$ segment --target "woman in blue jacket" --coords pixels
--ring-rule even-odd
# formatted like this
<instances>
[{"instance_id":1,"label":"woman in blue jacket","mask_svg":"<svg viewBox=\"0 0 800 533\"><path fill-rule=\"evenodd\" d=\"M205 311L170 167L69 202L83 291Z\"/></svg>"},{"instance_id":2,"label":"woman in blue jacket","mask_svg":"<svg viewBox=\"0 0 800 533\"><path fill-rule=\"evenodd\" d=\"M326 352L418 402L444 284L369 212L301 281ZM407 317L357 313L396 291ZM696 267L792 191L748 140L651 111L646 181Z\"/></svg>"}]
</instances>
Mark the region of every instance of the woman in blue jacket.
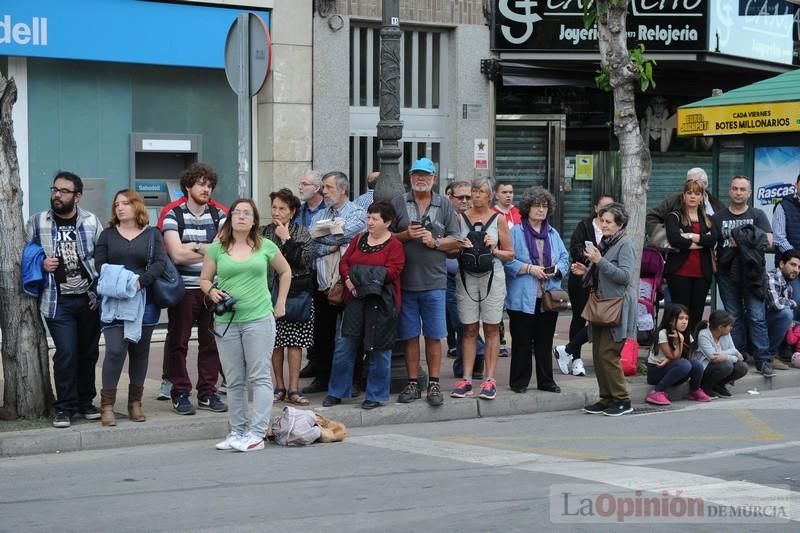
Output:
<instances>
[{"instance_id":1,"label":"woman in blue jacket","mask_svg":"<svg viewBox=\"0 0 800 533\"><path fill-rule=\"evenodd\" d=\"M561 392L554 380L552 364L552 348L558 313L543 310L543 295L545 290L561 288L561 279L568 270L568 253L558 232L549 225L548 218L552 213L555 202L554 197L542 187L531 187L525 191L518 207L522 217L522 223L513 227L511 233L515 256L513 260L504 264L507 288L505 304L509 317L512 342L510 385L513 392L525 393L532 377L532 359L531 346L536 362L536 379L538 389L551 392Z\"/></svg>"}]
</instances>

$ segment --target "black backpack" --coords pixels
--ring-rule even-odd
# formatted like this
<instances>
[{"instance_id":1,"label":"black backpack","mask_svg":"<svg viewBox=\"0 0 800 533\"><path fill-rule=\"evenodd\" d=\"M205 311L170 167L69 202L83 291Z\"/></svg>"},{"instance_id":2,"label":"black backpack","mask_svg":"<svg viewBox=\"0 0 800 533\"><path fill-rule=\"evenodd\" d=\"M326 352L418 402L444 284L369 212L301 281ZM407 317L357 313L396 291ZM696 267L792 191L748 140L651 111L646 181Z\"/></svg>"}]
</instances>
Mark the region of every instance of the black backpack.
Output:
<instances>
[{"instance_id":1,"label":"black backpack","mask_svg":"<svg viewBox=\"0 0 800 533\"><path fill-rule=\"evenodd\" d=\"M472 244L472 248L463 248L458 258L460 274L466 291L466 281L465 274L476 275L479 277L488 273L489 277L487 289L487 296L491 288L494 272L494 256L490 248L486 245L484 241L486 234L485 228L489 227L498 215L494 213L485 224L478 222L473 225L464 212L461 214L470 231L468 232L467 237ZM485 298L474 299L467 291L468 296L474 301L478 302Z\"/></svg>"}]
</instances>

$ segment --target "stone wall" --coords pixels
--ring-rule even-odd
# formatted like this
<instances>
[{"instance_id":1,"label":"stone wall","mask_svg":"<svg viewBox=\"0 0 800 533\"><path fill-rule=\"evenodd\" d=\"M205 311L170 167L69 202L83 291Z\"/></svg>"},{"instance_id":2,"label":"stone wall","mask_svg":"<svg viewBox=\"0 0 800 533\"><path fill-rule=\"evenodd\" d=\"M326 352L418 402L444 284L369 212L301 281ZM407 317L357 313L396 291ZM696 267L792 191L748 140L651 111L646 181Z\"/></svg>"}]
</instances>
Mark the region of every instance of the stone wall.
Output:
<instances>
[{"instance_id":1,"label":"stone wall","mask_svg":"<svg viewBox=\"0 0 800 533\"><path fill-rule=\"evenodd\" d=\"M409 21L442 24L485 24L486 21L483 14L484 3L488 0L400 0L400 17L402 21ZM381 0L336 0L338 13L344 16L349 16L369 18L381 18Z\"/></svg>"}]
</instances>

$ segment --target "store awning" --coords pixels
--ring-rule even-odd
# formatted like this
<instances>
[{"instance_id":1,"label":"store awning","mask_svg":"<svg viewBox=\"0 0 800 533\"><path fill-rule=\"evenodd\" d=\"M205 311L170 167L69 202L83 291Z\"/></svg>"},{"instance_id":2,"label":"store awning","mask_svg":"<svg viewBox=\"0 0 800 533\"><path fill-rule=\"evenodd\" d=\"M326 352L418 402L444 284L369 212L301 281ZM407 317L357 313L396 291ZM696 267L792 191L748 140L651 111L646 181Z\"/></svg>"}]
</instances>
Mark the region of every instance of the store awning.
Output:
<instances>
[{"instance_id":1,"label":"store awning","mask_svg":"<svg viewBox=\"0 0 800 533\"><path fill-rule=\"evenodd\" d=\"M732 90L724 94L707 98L678 108L678 136L705 136L791 132L800 132L800 70L795 70L747 86Z\"/></svg>"}]
</instances>

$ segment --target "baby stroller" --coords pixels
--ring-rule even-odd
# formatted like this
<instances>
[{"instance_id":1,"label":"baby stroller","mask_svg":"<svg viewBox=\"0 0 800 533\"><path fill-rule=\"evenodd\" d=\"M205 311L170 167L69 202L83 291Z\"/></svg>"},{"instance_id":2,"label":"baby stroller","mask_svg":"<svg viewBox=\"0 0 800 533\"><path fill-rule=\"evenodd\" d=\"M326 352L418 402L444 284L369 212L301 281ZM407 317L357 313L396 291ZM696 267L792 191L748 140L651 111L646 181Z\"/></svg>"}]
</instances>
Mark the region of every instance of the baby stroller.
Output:
<instances>
[{"instance_id":1,"label":"baby stroller","mask_svg":"<svg viewBox=\"0 0 800 533\"><path fill-rule=\"evenodd\" d=\"M641 346L651 346L655 340L657 323L658 305L663 296L662 284L665 262L661 253L656 247L648 246L643 249L641 262L637 320L637 340Z\"/></svg>"}]
</instances>

